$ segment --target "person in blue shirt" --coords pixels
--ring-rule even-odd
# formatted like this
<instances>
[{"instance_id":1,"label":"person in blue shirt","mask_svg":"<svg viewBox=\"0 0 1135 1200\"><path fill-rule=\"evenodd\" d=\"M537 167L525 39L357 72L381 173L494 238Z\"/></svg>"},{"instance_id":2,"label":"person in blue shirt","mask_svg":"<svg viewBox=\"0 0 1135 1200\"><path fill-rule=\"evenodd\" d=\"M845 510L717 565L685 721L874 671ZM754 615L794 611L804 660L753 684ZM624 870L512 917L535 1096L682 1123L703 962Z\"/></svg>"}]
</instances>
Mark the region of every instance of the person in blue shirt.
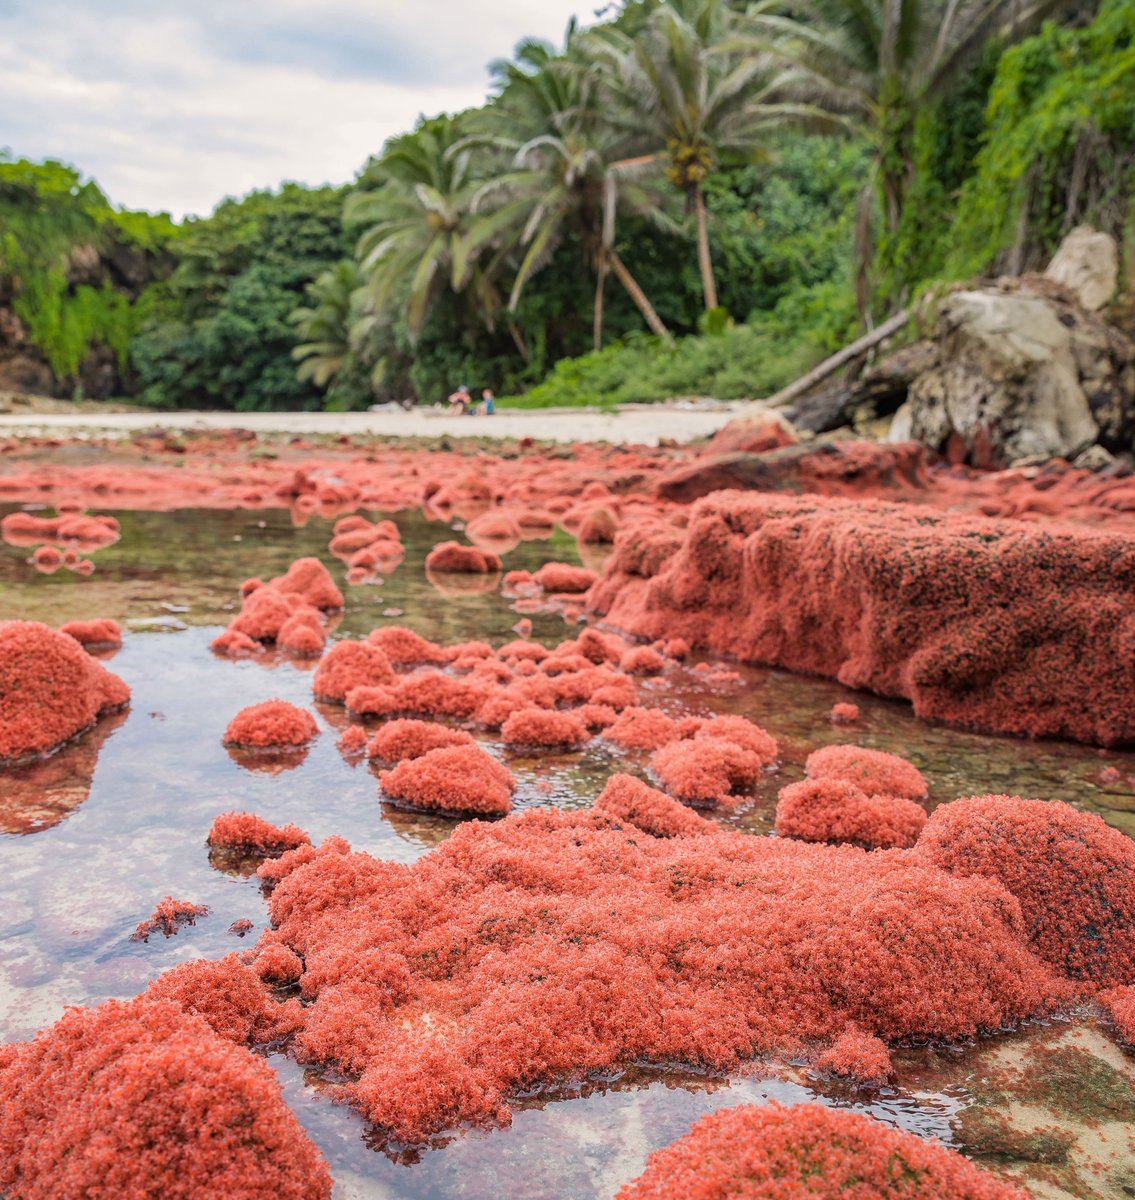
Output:
<instances>
[{"instance_id":1,"label":"person in blue shirt","mask_svg":"<svg viewBox=\"0 0 1135 1200\"><path fill-rule=\"evenodd\" d=\"M482 397L481 412L485 415L492 415L495 411L495 397L492 388L484 388L482 392Z\"/></svg>"}]
</instances>

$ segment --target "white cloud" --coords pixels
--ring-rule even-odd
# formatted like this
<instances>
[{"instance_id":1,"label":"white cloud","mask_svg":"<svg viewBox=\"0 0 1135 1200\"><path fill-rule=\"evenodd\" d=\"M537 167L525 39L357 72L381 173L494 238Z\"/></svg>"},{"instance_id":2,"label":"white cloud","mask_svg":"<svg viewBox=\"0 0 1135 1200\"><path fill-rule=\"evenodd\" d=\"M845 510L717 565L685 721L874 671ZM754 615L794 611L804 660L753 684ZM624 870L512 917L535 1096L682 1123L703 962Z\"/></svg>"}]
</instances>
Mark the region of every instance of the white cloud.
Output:
<instances>
[{"instance_id":1,"label":"white cloud","mask_svg":"<svg viewBox=\"0 0 1135 1200\"><path fill-rule=\"evenodd\" d=\"M95 178L114 202L135 208L166 209L177 215L209 212L222 197L293 179L312 184L348 181L385 139L409 128L420 115L480 104L488 88L487 62L508 55L521 36L540 36L559 44L570 15L593 20L593 8L576 0L420 0L416 3L353 0L199 0L193 5L127 0L105 5L69 0L0 0L0 136L16 156L63 158Z\"/></svg>"}]
</instances>

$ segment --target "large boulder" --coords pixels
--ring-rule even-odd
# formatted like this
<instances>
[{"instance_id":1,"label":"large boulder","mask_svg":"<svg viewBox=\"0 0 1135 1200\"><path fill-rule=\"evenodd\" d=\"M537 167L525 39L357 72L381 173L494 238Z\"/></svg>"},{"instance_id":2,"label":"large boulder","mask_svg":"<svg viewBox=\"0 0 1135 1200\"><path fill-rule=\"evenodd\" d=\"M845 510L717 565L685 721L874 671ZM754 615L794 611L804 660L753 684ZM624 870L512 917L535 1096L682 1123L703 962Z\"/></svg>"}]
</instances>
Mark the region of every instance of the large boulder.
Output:
<instances>
[{"instance_id":1,"label":"large boulder","mask_svg":"<svg viewBox=\"0 0 1135 1200\"><path fill-rule=\"evenodd\" d=\"M1081 306L1089 312L1096 312L1103 308L1115 293L1119 272L1119 259L1117 241L1110 235L1081 225L1066 236L1045 272L1046 277L1064 286L1074 293Z\"/></svg>"},{"instance_id":2,"label":"large boulder","mask_svg":"<svg viewBox=\"0 0 1135 1200\"><path fill-rule=\"evenodd\" d=\"M892 441L918 440L952 460L984 467L1004 466L1022 459L1061 457L1072 459L1097 441L1113 450L1130 450L1135 429L1135 351L1128 340L1073 301L1065 289L1046 280L1010 280L982 290L959 290L945 297L939 309L933 339L937 347L936 361L911 382L907 401L895 416L890 435Z\"/></svg>"}]
</instances>

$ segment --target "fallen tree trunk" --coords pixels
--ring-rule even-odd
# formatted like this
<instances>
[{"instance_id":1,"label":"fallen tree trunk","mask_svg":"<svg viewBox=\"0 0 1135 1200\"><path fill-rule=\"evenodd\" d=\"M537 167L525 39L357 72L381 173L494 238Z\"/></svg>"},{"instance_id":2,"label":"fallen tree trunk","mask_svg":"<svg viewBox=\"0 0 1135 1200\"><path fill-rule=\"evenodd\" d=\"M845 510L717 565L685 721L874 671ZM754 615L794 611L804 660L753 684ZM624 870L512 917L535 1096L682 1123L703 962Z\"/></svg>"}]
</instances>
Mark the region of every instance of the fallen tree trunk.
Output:
<instances>
[{"instance_id":1,"label":"fallen tree trunk","mask_svg":"<svg viewBox=\"0 0 1135 1200\"><path fill-rule=\"evenodd\" d=\"M837 352L792 383L762 402L769 407L777 407L785 405L831 375L860 355L878 345L902 329L909 319L909 310L904 307L876 329Z\"/></svg>"}]
</instances>

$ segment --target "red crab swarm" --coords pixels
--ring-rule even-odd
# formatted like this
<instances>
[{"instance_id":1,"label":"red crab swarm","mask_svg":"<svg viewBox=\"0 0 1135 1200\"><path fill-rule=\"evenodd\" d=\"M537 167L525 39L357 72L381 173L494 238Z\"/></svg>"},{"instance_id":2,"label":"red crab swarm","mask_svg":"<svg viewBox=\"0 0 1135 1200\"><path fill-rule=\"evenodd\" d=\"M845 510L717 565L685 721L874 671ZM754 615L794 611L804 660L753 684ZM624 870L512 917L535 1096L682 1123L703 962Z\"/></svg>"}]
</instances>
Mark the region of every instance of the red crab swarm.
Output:
<instances>
[{"instance_id":1,"label":"red crab swarm","mask_svg":"<svg viewBox=\"0 0 1135 1200\"><path fill-rule=\"evenodd\" d=\"M61 626L61 632L71 636L82 645L98 648L122 646L122 631L117 622L107 617L84 621L72 621Z\"/></svg>"},{"instance_id":2,"label":"red crab swarm","mask_svg":"<svg viewBox=\"0 0 1135 1200\"><path fill-rule=\"evenodd\" d=\"M741 658L838 680L847 686L912 700L917 714L967 727L1035 736L1060 736L1107 746L1135 742L1135 561L1129 537L1068 525L996 520L917 505L721 491L693 503L684 530L656 517L621 528L602 578L588 595L588 605L615 625L641 638L687 637L692 643Z\"/></svg>"},{"instance_id":3,"label":"red crab swarm","mask_svg":"<svg viewBox=\"0 0 1135 1200\"><path fill-rule=\"evenodd\" d=\"M586 725L579 717L571 713L532 707L520 710L509 716L501 725L501 738L506 745L521 747L544 748L574 748L590 740L590 734Z\"/></svg>"},{"instance_id":4,"label":"red crab swarm","mask_svg":"<svg viewBox=\"0 0 1135 1200\"><path fill-rule=\"evenodd\" d=\"M258 643L274 643L282 649L301 657L317 657L322 652L327 640L321 613L341 609L344 598L320 559L309 557L294 561L286 573L266 584L257 579L247 581L242 588L243 603L241 611L211 645L215 652L235 657L258 651Z\"/></svg>"},{"instance_id":5,"label":"red crab swarm","mask_svg":"<svg viewBox=\"0 0 1135 1200\"><path fill-rule=\"evenodd\" d=\"M960 1038L1015 1022L1067 999L1070 988L1029 951L1018 904L994 881L948 875L911 850L881 854L704 829L700 836L657 837L604 811L530 810L497 822L470 822L412 866L376 860L335 837L318 849L302 847L260 868L262 877L273 882L270 941L288 946L305 964L300 984L307 1001L300 1053L357 1076L343 1091L368 1117L403 1141L414 1142L461 1123L508 1120L507 1100L519 1089L635 1061L686 1062L725 1070L760 1052L796 1054L837 1037L851 1024L880 1039ZM623 785L603 801L670 832L678 813ZM451 806L453 783L474 773L448 765L435 778L441 806ZM433 752L386 774L421 772L431 759L484 753L460 748Z\"/></svg>"},{"instance_id":6,"label":"red crab swarm","mask_svg":"<svg viewBox=\"0 0 1135 1200\"><path fill-rule=\"evenodd\" d=\"M936 866L957 875L987 877L1000 883L1019 902L1033 950L1067 976L1106 986L1135 983L1135 842L1094 815L1074 809L1066 803L997 795L963 798L935 810L918 841L917 853Z\"/></svg>"},{"instance_id":7,"label":"red crab swarm","mask_svg":"<svg viewBox=\"0 0 1135 1200\"><path fill-rule=\"evenodd\" d=\"M310 842L309 835L293 823L279 827L251 813L233 811L218 815L212 824L206 841L211 847L236 853L275 856Z\"/></svg>"},{"instance_id":8,"label":"red crab swarm","mask_svg":"<svg viewBox=\"0 0 1135 1200\"><path fill-rule=\"evenodd\" d=\"M683 801L695 806L728 805L754 790L764 768L776 762L777 748L775 740L760 727L742 717L726 716L691 722L692 736L663 746L651 758L651 768L667 791Z\"/></svg>"},{"instance_id":9,"label":"red crab swarm","mask_svg":"<svg viewBox=\"0 0 1135 1200\"><path fill-rule=\"evenodd\" d=\"M367 757L393 763L419 758L433 750L449 747L476 745L473 738L467 731L452 729L437 723L413 719L400 719L391 721L380 728L367 747Z\"/></svg>"},{"instance_id":10,"label":"red crab swarm","mask_svg":"<svg viewBox=\"0 0 1135 1200\"><path fill-rule=\"evenodd\" d=\"M860 1085L880 1087L886 1084L894 1071L887 1047L880 1039L866 1034L850 1025L834 1042L816 1057L815 1066L820 1071L846 1079Z\"/></svg>"},{"instance_id":11,"label":"red crab swarm","mask_svg":"<svg viewBox=\"0 0 1135 1200\"><path fill-rule=\"evenodd\" d=\"M1105 990L1100 994L1099 999L1113 1022L1120 1040L1129 1047L1135 1047L1135 984Z\"/></svg>"},{"instance_id":12,"label":"red crab swarm","mask_svg":"<svg viewBox=\"0 0 1135 1200\"><path fill-rule=\"evenodd\" d=\"M618 820L634 826L656 838L697 835L713 830L713 825L684 805L635 777L624 774L616 774L610 776L595 803L596 810Z\"/></svg>"},{"instance_id":13,"label":"red crab swarm","mask_svg":"<svg viewBox=\"0 0 1135 1200\"><path fill-rule=\"evenodd\" d=\"M208 914L210 910L205 906L167 896L156 907L150 918L139 923L132 936L133 940L148 941L150 935L159 931L167 938L175 934L182 925L194 925L197 916Z\"/></svg>"},{"instance_id":14,"label":"red crab swarm","mask_svg":"<svg viewBox=\"0 0 1135 1200\"><path fill-rule=\"evenodd\" d=\"M318 726L309 712L283 700L274 699L250 706L240 711L227 726L224 737L224 745L252 749L293 748L305 746L318 735Z\"/></svg>"},{"instance_id":15,"label":"red crab swarm","mask_svg":"<svg viewBox=\"0 0 1135 1200\"><path fill-rule=\"evenodd\" d=\"M850 745L832 745L813 752L807 757L804 770L810 780L838 780L850 783L869 795L888 795L915 800L926 799L928 791L925 779L915 766L899 756L886 752Z\"/></svg>"},{"instance_id":16,"label":"red crab swarm","mask_svg":"<svg viewBox=\"0 0 1135 1200\"><path fill-rule=\"evenodd\" d=\"M36 621L0 621L0 763L48 754L92 726L102 716L124 707L130 700L130 691L126 684L86 653L75 639Z\"/></svg>"},{"instance_id":17,"label":"red crab swarm","mask_svg":"<svg viewBox=\"0 0 1135 1200\"><path fill-rule=\"evenodd\" d=\"M426 557L425 566L428 571L443 573L489 574L501 571L502 563L500 556L493 552L451 541L446 541L435 546Z\"/></svg>"},{"instance_id":18,"label":"red crab swarm","mask_svg":"<svg viewBox=\"0 0 1135 1200\"><path fill-rule=\"evenodd\" d=\"M284 1101L274 1071L246 1049L233 1045L175 1003L142 997L129 1002L110 1001L94 1009L73 1008L32 1042L0 1046L0 1189L21 1200L57 1200L61 1197L113 1197L117 1200L196 1200L219 1190L235 1200L329 1200L332 1180L322 1157Z\"/></svg>"},{"instance_id":19,"label":"red crab swarm","mask_svg":"<svg viewBox=\"0 0 1135 1200\"><path fill-rule=\"evenodd\" d=\"M431 750L419 757L402 761L392 770L380 772L379 778L384 791L391 799L414 808L454 813L502 815L508 812L515 781L506 767L476 745L458 745Z\"/></svg>"},{"instance_id":20,"label":"red crab swarm","mask_svg":"<svg viewBox=\"0 0 1135 1200\"><path fill-rule=\"evenodd\" d=\"M853 783L837 778L823 778L790 785L780 790L774 827L779 836L818 842L848 843L868 848L913 847L927 821L927 814L919 804L900 796L864 793Z\"/></svg>"},{"instance_id":21,"label":"red crab swarm","mask_svg":"<svg viewBox=\"0 0 1135 1200\"><path fill-rule=\"evenodd\" d=\"M178 965L163 973L151 983L144 995L149 999L175 1002L184 1012L200 1018L220 1036L239 1045L264 1044L274 1042L294 1032L302 1023L302 1010L297 999L278 1004L263 986L257 972L244 963L238 955L230 954L218 960L195 960ZM269 944L258 955L256 963L273 948Z\"/></svg>"},{"instance_id":22,"label":"red crab swarm","mask_svg":"<svg viewBox=\"0 0 1135 1200\"><path fill-rule=\"evenodd\" d=\"M774 1102L766 1107L745 1106L722 1110L700 1119L686 1136L650 1156L643 1175L621 1189L616 1200L905 1200L1029 1200L1026 1192L976 1166L952 1149L884 1125L858 1113L810 1104L784 1108Z\"/></svg>"}]
</instances>

